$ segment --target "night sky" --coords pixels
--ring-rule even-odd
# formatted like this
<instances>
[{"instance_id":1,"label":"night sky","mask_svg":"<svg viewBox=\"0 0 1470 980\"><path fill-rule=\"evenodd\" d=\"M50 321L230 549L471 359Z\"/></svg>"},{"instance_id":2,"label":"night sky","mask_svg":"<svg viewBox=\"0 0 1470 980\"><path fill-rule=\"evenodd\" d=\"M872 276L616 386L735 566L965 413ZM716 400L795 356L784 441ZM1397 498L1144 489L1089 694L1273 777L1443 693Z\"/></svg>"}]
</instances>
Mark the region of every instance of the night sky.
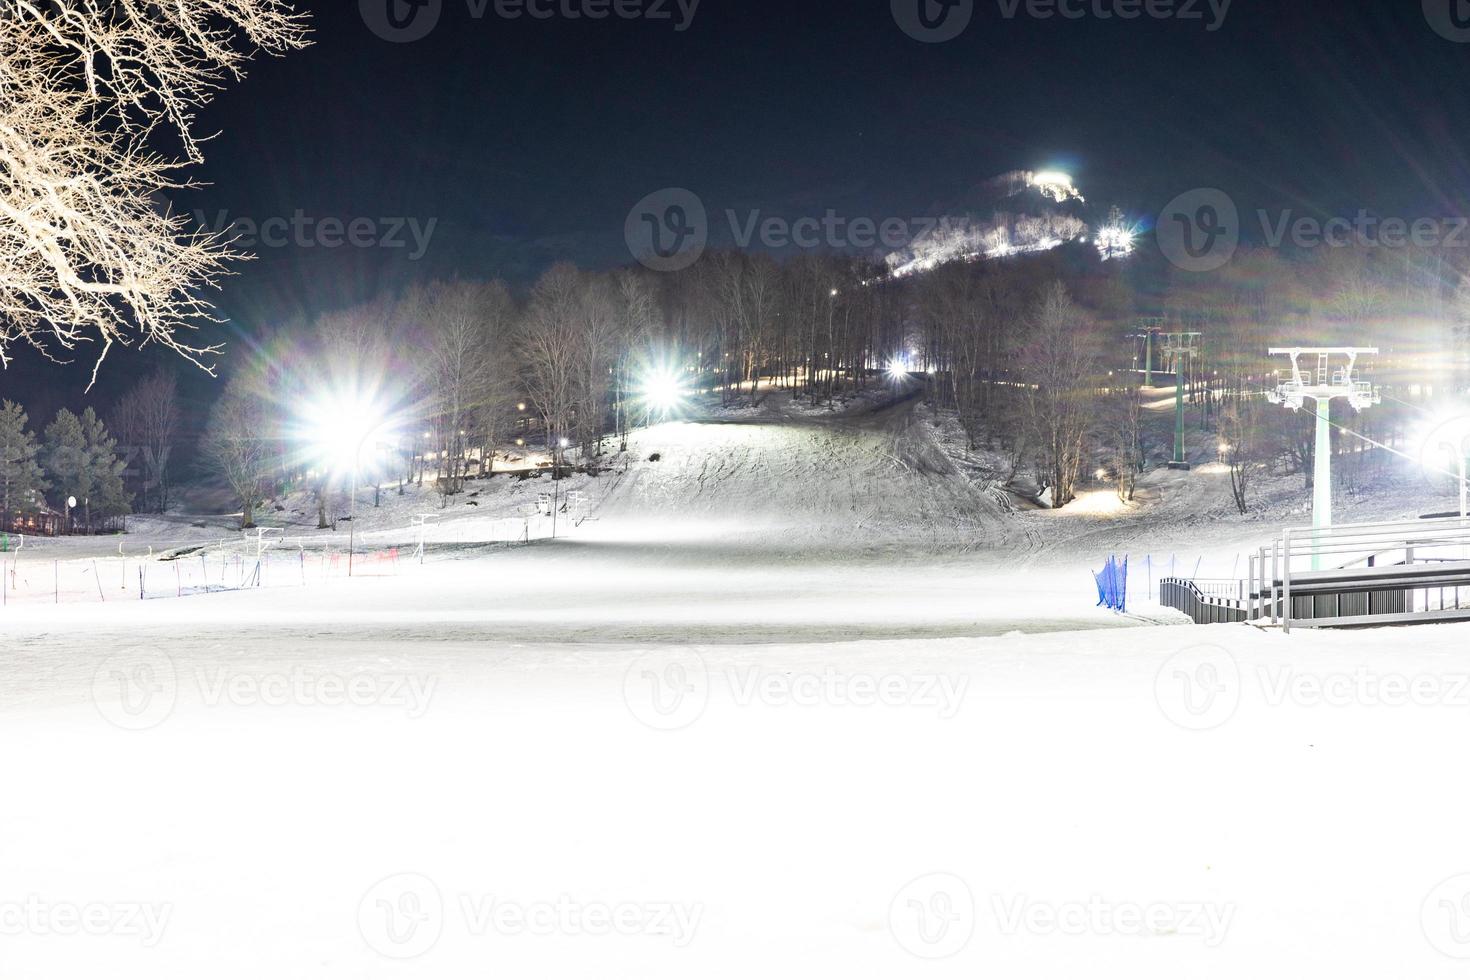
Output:
<instances>
[{"instance_id":1,"label":"night sky","mask_svg":"<svg viewBox=\"0 0 1470 980\"><path fill-rule=\"evenodd\" d=\"M173 206L217 218L373 219L376 235L408 221L433 232L422 258L406 225L402 247L255 247L258 258L227 283L219 307L233 322L213 336L234 344L265 325L359 301L414 280L460 274L526 283L557 258L600 267L628 262L622 224L634 202L660 188L682 185L700 194L718 226L726 208L797 217L835 211L848 218L916 217L965 210L986 178L1008 170L1058 168L1071 172L1093 204L1116 204L1145 224L1165 201L1193 187L1223 187L1246 209L1269 206L1325 215L1372 211L1409 217L1464 214L1467 179L1464 129L1470 114L1470 47L1437 34L1419 0L1362 0L1339 3L1236 0L1213 32L1216 13L1205 0L1178 0L1198 19L1101 19L1089 0L1080 19L1037 18L1006 0L976 0L968 28L947 43L921 44L901 31L888 1L702 0L686 30L679 5L658 0L666 19L504 19L477 0L443 0L437 26L421 41L391 44L370 30L357 0L313 3L315 45L285 58L261 60L200 117L200 131L220 130L196 175L214 186L174 198ZM0 380L0 394L34 400L33 424L85 382L84 367L54 371L25 353ZM161 358L115 353L97 395L103 404L145 364ZM363 0L380 9L404 0Z\"/></svg>"}]
</instances>

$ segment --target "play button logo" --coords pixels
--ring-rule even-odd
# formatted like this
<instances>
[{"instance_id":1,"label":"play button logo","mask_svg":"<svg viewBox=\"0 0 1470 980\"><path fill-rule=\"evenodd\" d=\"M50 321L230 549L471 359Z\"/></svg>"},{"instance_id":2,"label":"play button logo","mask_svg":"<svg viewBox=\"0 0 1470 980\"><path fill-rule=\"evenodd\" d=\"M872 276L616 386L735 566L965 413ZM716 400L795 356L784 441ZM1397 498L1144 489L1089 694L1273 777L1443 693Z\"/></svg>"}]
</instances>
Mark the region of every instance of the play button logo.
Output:
<instances>
[{"instance_id":1,"label":"play button logo","mask_svg":"<svg viewBox=\"0 0 1470 980\"><path fill-rule=\"evenodd\" d=\"M442 13L443 0L359 0L360 13L364 22L372 32L381 38L392 43L410 43L423 39L436 27Z\"/></svg>"},{"instance_id":2,"label":"play button logo","mask_svg":"<svg viewBox=\"0 0 1470 980\"><path fill-rule=\"evenodd\" d=\"M925 43L943 43L954 39L966 30L974 14L974 0L891 0L891 10L896 23L910 38Z\"/></svg>"}]
</instances>

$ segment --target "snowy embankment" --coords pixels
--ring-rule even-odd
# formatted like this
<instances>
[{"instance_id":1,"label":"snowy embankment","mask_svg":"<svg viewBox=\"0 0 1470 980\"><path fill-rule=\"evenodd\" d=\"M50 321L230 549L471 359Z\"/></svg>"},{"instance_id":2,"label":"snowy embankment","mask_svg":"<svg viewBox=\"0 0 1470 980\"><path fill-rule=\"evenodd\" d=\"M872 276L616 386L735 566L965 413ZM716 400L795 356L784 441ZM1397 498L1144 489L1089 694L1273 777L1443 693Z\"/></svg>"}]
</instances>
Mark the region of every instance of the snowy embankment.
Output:
<instances>
[{"instance_id":1,"label":"snowy embankment","mask_svg":"<svg viewBox=\"0 0 1470 980\"><path fill-rule=\"evenodd\" d=\"M559 540L477 553L457 547L392 576L143 602L13 606L0 611L0 733L6 805L0 812L0 973L9 978L490 977L1020 977L1459 976L1469 947L1455 917L1470 890L1460 828L1470 792L1455 775L1470 690L1463 626L1282 635L1246 627L1157 626L1096 611L1087 567L1099 548L1247 541L1269 523L1189 521L1220 492L1219 474L1158 475L1134 508L1008 513L970 465L953 465L928 419L910 402L875 411L660 425L638 433L627 457L585 485L592 516ZM439 521L446 536L510 516L550 482L493 480ZM425 496L363 516L361 533L391 537Z\"/></svg>"}]
</instances>

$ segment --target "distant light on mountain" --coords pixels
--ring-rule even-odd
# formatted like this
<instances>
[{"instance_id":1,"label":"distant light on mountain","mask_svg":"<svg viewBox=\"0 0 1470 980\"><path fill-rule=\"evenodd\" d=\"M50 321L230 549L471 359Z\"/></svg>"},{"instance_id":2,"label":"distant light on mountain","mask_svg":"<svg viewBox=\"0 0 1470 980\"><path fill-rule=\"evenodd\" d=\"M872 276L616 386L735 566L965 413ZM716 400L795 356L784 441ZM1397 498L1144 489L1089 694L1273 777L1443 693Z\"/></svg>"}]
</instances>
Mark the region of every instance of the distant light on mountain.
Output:
<instances>
[{"instance_id":1,"label":"distant light on mountain","mask_svg":"<svg viewBox=\"0 0 1470 980\"><path fill-rule=\"evenodd\" d=\"M1098 231L1095 237L1095 244L1103 260L1126 257L1134 251L1137 234L1136 226L1128 222L1118 207L1112 207L1109 212L1106 222Z\"/></svg>"},{"instance_id":2,"label":"distant light on mountain","mask_svg":"<svg viewBox=\"0 0 1470 980\"><path fill-rule=\"evenodd\" d=\"M966 213L941 217L906 247L885 257L890 275L898 278L924 272L950 261L981 258L996 259L1051 250L1069 242L1087 242L1090 235L1104 260L1123 257L1133 252L1136 230L1115 207L1094 234L1083 213L1086 200L1069 174L1058 171L1017 171L996 176L982 184L980 207L967 207Z\"/></svg>"},{"instance_id":3,"label":"distant light on mountain","mask_svg":"<svg viewBox=\"0 0 1470 980\"><path fill-rule=\"evenodd\" d=\"M1060 203L1072 200L1085 204L1085 199L1078 190L1069 175L1058 171L1044 171L1027 174L1029 185L1039 191L1042 195Z\"/></svg>"}]
</instances>

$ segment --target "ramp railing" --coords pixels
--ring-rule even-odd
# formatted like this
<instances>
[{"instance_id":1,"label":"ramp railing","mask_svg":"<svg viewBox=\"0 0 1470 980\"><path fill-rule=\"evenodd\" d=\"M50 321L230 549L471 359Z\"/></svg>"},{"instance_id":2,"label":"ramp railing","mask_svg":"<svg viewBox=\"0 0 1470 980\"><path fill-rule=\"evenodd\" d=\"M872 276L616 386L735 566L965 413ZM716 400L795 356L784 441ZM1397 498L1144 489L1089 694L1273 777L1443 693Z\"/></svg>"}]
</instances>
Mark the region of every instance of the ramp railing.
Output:
<instances>
[{"instance_id":1,"label":"ramp railing","mask_svg":"<svg viewBox=\"0 0 1470 980\"><path fill-rule=\"evenodd\" d=\"M1293 626L1315 628L1432 622L1470 618L1470 520L1454 517L1431 520L1362 523L1320 528L1290 528L1248 558L1246 578L1241 581L1169 579L1170 589L1161 588L1161 601L1190 615L1197 622L1243 621L1278 624L1288 633Z\"/></svg>"}]
</instances>

